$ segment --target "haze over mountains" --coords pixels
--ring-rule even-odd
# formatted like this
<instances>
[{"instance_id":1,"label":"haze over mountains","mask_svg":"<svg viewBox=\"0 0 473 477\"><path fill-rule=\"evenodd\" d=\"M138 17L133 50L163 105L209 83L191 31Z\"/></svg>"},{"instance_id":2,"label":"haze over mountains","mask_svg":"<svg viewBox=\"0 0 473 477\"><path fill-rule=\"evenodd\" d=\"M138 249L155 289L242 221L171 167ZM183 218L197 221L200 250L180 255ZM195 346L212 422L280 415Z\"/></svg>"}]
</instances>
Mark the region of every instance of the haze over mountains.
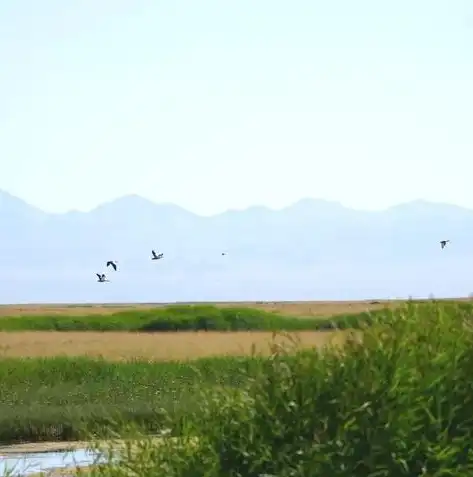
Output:
<instances>
[{"instance_id":1,"label":"haze over mountains","mask_svg":"<svg viewBox=\"0 0 473 477\"><path fill-rule=\"evenodd\" d=\"M55 302L133 302L241 300L294 300L387 298L434 295L438 297L467 295L473 291L473 211L458 206L422 201L414 201L376 212L353 210L331 201L304 199L281 210L253 207L240 211L230 211L210 217L199 216L172 204L157 204L136 195L126 196L99 206L89 212L71 212L64 214L48 214L5 192L0 191L0 303ZM120 272L106 271L105 262L111 258L119 261ZM112 283L97 284L95 272L105 271ZM164 259L156 262L149 260L152 248L165 253ZM442 238L452 240L445 250L440 249L439 242Z\"/></svg>"}]
</instances>

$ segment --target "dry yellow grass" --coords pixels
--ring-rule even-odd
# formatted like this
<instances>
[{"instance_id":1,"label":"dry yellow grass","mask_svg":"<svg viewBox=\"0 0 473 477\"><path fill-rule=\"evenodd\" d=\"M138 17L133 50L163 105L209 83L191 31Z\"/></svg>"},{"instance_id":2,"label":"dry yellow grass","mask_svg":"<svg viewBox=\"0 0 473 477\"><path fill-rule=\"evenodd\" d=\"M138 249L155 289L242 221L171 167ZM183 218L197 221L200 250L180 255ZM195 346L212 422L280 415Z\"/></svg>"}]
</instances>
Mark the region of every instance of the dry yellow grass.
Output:
<instances>
[{"instance_id":1,"label":"dry yellow grass","mask_svg":"<svg viewBox=\"0 0 473 477\"><path fill-rule=\"evenodd\" d=\"M193 359L201 357L220 355L238 355L251 353L253 345L257 352L268 352L273 336L271 332L188 332L168 333L78 332L33 332L0 332L0 357L80 356L101 357L113 360L123 360L135 358L143 358L153 360ZM377 302L360 301L356 302L254 302L216 303L216 306L235 306L250 307L295 316L320 317L346 313L354 313L386 307L398 306L403 302ZM170 304L151 304L45 305L0 305L0 316L51 314L66 314L70 315L89 314L107 314L132 309L146 309L165 306ZM340 333L306 331L288 335L299 340L301 346L321 346L333 339L340 340ZM288 338L277 334L275 342L287 342Z\"/></svg>"},{"instance_id":2,"label":"dry yellow grass","mask_svg":"<svg viewBox=\"0 0 473 477\"><path fill-rule=\"evenodd\" d=\"M343 341L343 332L323 332L307 331L274 336L271 332L180 332L154 333L92 332L52 332L34 331L32 332L0 332L0 357L32 357L77 356L101 357L111 360L126 360L140 358L159 361L168 360L183 360L220 355L248 355L254 346L257 352L268 353L270 343L290 343L291 339L296 339L302 347L322 346L332 341L336 343Z\"/></svg>"},{"instance_id":3,"label":"dry yellow grass","mask_svg":"<svg viewBox=\"0 0 473 477\"><path fill-rule=\"evenodd\" d=\"M355 313L387 307L395 307L401 305L404 301L329 301L285 302L237 302L213 303L217 306L227 307L231 306L244 307L249 307L268 311L297 316L328 316L347 313ZM108 314L133 309L149 309L172 305L171 303L161 304L121 304L69 305L56 305L50 304L40 305L36 304L26 305L0 305L0 316L55 314L79 315L86 314Z\"/></svg>"}]
</instances>

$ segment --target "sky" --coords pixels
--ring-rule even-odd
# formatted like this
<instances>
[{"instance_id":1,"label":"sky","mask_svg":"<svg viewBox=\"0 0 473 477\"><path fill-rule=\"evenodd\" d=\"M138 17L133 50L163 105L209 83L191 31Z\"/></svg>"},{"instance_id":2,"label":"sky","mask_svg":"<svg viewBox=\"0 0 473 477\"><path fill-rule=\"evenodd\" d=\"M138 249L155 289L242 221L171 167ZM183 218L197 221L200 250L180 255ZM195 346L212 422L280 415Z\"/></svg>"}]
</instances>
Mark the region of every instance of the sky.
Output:
<instances>
[{"instance_id":1,"label":"sky","mask_svg":"<svg viewBox=\"0 0 473 477\"><path fill-rule=\"evenodd\" d=\"M399 0L391 3L378 0L227 0L132 0L19 0L0 4L0 187L47 211L88 210L115 197L135 193L159 202L172 202L204 215L257 204L280 208L307 196L335 200L353 208L376 209L419 198L473 207L473 133L473 3L468 0Z\"/></svg>"}]
</instances>

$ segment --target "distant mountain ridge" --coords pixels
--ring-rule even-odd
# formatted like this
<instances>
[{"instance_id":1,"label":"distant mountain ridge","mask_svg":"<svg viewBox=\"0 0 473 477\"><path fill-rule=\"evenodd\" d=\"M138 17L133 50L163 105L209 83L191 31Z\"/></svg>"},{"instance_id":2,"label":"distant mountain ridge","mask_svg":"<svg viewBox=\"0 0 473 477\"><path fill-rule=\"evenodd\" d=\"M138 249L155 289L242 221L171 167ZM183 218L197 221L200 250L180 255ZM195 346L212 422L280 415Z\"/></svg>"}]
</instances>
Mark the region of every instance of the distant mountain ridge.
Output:
<instances>
[{"instance_id":1,"label":"distant mountain ridge","mask_svg":"<svg viewBox=\"0 0 473 477\"><path fill-rule=\"evenodd\" d=\"M357 209L345 206L337 201L315 198L303 198L293 203L277 209L261 205L254 205L241 209L231 209L208 216L203 216L172 203L158 203L137 194L129 194L98 204L89 211L72 210L59 213L48 213L20 198L0 189L0 214L8 210L29 210L29 213L42 214L56 216L62 216L74 214L83 215L111 210L116 207L123 209L142 209L163 208L175 213L191 215L201 218L212 218L227 214L236 214L248 212L263 213L285 213L289 212L308 213L321 213L347 211L359 213L379 214L389 212L404 212L408 211L420 213L449 213L456 211L470 212L473 217L473 210L462 206L440 202L436 202L418 199L401 203L379 210L371 210Z\"/></svg>"},{"instance_id":2,"label":"distant mountain ridge","mask_svg":"<svg viewBox=\"0 0 473 477\"><path fill-rule=\"evenodd\" d=\"M14 276L23 284L26 275L32 277L26 290L18 293L47 295L76 296L75 287L83 287L86 280L95 288L80 292L89 298L99 292L93 280L96 269L102 267L105 260L116 259L125 263L123 272L115 278L128 285L126 290L115 283L105 290L120 290L119 297L126 295L125 301L153 301L156 285L164 295L163 301L172 301L173 292L185 301L192 300L193 293L202 299L232 298L231 293L242 293L242 299L249 299L248 293L275 298L289 289L296 295L302 290L315 290L316 295L307 298L328 298L321 290L363 289L368 296L378 296L382 289L389 294L413 281L409 288L427 287L427 294L455 286L456 273L466 273L469 266L473 267L473 210L454 205L417 200L376 211L354 210L334 201L307 198L277 210L261 206L255 206L240 210L230 210L210 216L201 216L174 204L159 204L138 195L127 195L99 205L87 212L47 213L6 192L0 191L0 216L2 227L0 238L0 287L2 275L7 290ZM156 267L150 268L149 255L152 248L164 252L166 258ZM452 244L440 251L439 240L450 239ZM459 284L467 286L469 281L462 279ZM421 271L426 275L414 280ZM229 254L222 259L221 251ZM142 287L149 290L143 295ZM417 293L409 289L406 294Z\"/></svg>"},{"instance_id":3,"label":"distant mountain ridge","mask_svg":"<svg viewBox=\"0 0 473 477\"><path fill-rule=\"evenodd\" d=\"M454 205L419 200L401 204L378 211L367 211L351 209L337 202L320 199L304 199L277 210L261 206L255 206L240 210L230 210L210 216L201 216L173 204L159 204L138 195L128 195L99 205L87 212L47 213L5 192L0 192L0 217L4 226L3 241L16 248L35 235L37 245L61 247L66 244L86 249L114 244L122 240L132 246L151 246L156 240L164 247L187 246L193 249L231 248L249 253L258 252L259 256L284 253L286 257L306 256L314 257L318 255L331 256L334 252L343 255L357 251L357 255L366 255L369 248L376 257L385 244L391 249L406 248L405 253L420 253L426 244L436 244L445 237L456 241L463 236L473 243L473 210Z\"/></svg>"}]
</instances>

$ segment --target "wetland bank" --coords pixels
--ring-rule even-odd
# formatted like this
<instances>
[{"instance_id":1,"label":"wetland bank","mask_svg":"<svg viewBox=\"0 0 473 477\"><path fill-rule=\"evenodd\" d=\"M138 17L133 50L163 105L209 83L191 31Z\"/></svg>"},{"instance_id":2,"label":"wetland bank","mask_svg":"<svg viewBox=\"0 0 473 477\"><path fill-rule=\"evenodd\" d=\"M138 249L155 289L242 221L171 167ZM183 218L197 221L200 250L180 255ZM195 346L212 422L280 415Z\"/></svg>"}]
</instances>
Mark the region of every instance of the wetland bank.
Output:
<instances>
[{"instance_id":1,"label":"wetland bank","mask_svg":"<svg viewBox=\"0 0 473 477\"><path fill-rule=\"evenodd\" d=\"M135 449L121 465L99 466L92 469L96 475L122 476L126 469L140 469L138 475L187 477L207 474L212 477L269 474L285 476L330 475L421 475L423 465L431 474L452 469L471 469L473 460L465 450L473 437L473 387L470 376L473 359L470 323L472 304L441 301L405 304L333 317L301 317L230 307L180 307L178 312L163 307L159 313L126 311L128 318L110 314L112 326L103 317L105 331L98 331L95 315L34 315L0 318L0 344L14 338L27 356L20 356L12 343L0 361L0 439L3 444L132 438ZM214 344L215 354L166 359L165 353L132 356L130 351L94 355L81 344L76 351L59 356L51 356L52 341L44 343L33 351L35 332L40 343L47 332L66 342L61 349L72 348L81 326L80 336L101 334L119 348L127 338L158 335L171 342L182 334L204 342L228 334L227 345L239 335L264 333L267 341L219 356ZM344 334L357 327L364 340L349 340L342 346L331 347L329 338L316 348L313 341L294 340L295 335L333 333L338 326ZM151 324L179 331L144 332L126 331ZM170 429L170 436L179 440L166 439L158 445L146 436L159 434L163 429ZM272 331L291 332L278 346L270 347ZM213 331L194 331L202 325Z\"/></svg>"}]
</instances>

